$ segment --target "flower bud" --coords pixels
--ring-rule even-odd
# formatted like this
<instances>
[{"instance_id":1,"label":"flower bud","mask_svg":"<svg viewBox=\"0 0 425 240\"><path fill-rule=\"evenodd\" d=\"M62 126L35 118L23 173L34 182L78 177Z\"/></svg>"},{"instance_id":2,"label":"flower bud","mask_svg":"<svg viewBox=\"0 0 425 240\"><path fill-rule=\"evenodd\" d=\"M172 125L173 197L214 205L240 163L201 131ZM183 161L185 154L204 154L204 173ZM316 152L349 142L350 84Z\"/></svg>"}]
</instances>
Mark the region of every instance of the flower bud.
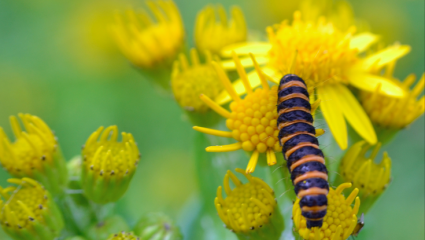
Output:
<instances>
[{"instance_id":1,"label":"flower bud","mask_svg":"<svg viewBox=\"0 0 425 240\"><path fill-rule=\"evenodd\" d=\"M295 229L303 239L310 240L308 239L320 240L325 239L334 240L347 239L353 232L357 224L357 215L360 205L360 201L359 197L356 197L358 193L358 188L354 189L347 198L342 193L343 190L351 187L351 183L344 183L335 188L337 189L330 188L327 196L328 200L327 213L323 220L323 224L321 228L316 228L308 229L306 223L306 219L301 215L301 211L299 203L300 199L296 200L293 206L293 218ZM354 200L355 200L354 207L350 207Z\"/></svg>"},{"instance_id":2,"label":"flower bud","mask_svg":"<svg viewBox=\"0 0 425 240\"><path fill-rule=\"evenodd\" d=\"M169 217L164 214L160 213L151 213L142 217L139 221L134 228L134 233L138 236L143 240L158 240L163 239L178 240L183 238L179 229L173 222Z\"/></svg>"},{"instance_id":3,"label":"flower bud","mask_svg":"<svg viewBox=\"0 0 425 240\"><path fill-rule=\"evenodd\" d=\"M1 127L0 128L0 161L2 165L12 176L20 178L25 177L33 178L41 183L54 195L62 193L66 186L68 180L65 161L60 150L57 139L51 129L38 117L28 114L19 114L26 131L22 130L17 118L13 116L10 117L11 126L16 140L11 143Z\"/></svg>"},{"instance_id":4,"label":"flower bud","mask_svg":"<svg viewBox=\"0 0 425 240\"><path fill-rule=\"evenodd\" d=\"M104 204L117 201L125 193L136 170L140 157L139 151L132 135L128 133L122 132L122 142L117 142L118 130L117 126L109 126L104 131L102 126L92 134L88 139L82 150L83 163L82 166L82 186L86 196L91 200L100 204Z\"/></svg>"},{"instance_id":5,"label":"flower bud","mask_svg":"<svg viewBox=\"0 0 425 240\"><path fill-rule=\"evenodd\" d=\"M19 186L11 186L4 189L0 187L0 194L4 201L0 200L0 222L5 232L11 237L16 240L41 240L52 240L59 236L64 224L61 213L47 190L40 184L34 180L29 178L24 178L20 179L9 179L8 182Z\"/></svg>"},{"instance_id":6,"label":"flower bud","mask_svg":"<svg viewBox=\"0 0 425 240\"><path fill-rule=\"evenodd\" d=\"M222 186L218 187L217 192L217 196L215 199L215 205L219 216L225 225L239 236L267 236L267 239L278 239L283 228L283 220L281 216L274 196L274 192L264 181L259 178L246 174L244 170L240 169L235 170L244 175L249 181L244 184L229 170L224 178L224 189L227 197L223 199L222 192ZM230 178L236 187L233 189L230 188Z\"/></svg>"}]
</instances>

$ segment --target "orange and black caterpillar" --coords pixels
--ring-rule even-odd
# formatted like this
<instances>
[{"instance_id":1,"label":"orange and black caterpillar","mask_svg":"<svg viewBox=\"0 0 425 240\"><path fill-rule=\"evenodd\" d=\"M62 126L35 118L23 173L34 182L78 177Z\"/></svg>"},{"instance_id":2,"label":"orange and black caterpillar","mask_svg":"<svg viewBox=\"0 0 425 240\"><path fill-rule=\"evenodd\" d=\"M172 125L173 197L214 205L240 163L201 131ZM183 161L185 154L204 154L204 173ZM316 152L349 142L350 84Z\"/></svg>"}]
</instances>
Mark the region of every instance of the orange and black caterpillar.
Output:
<instances>
[{"instance_id":1,"label":"orange and black caterpillar","mask_svg":"<svg viewBox=\"0 0 425 240\"><path fill-rule=\"evenodd\" d=\"M323 153L319 148L318 140L315 135L316 133L313 123L313 118L311 114L311 106L309 102L309 96L305 82L299 76L292 74L287 74L281 79L278 94L278 104L277 108L278 114L278 118L277 123L279 131L278 137L282 148L282 152L284 157L287 162L287 167L291 174L292 182L295 188L295 192L300 200L299 204L302 211L302 215L307 219L307 228L316 227L321 227L327 211L327 195L329 190L328 177Z\"/></svg>"}]
</instances>

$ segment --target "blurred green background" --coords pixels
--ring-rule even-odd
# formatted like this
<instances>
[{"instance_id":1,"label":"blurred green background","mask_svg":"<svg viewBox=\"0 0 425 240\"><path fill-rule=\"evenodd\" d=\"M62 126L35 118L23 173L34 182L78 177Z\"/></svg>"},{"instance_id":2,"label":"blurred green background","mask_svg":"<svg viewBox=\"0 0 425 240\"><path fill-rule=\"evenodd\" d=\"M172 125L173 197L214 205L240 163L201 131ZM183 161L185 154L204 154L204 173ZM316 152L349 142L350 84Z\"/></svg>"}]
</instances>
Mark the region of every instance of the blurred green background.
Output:
<instances>
[{"instance_id":1,"label":"blurred green background","mask_svg":"<svg viewBox=\"0 0 425 240\"><path fill-rule=\"evenodd\" d=\"M109 38L106 23L110 20L109 9L124 9L130 6L144 6L143 1L82 0L66 1L42 0L0 0L0 125L12 137L8 117L21 112L39 116L55 131L67 160L80 153L81 146L90 134L100 126L117 125L121 131L131 132L135 137L142 155L142 160L128 192L118 203L118 211L133 224L141 214L150 211L162 211L172 216L183 229L187 230L186 219L196 207L192 203L197 193L197 182L194 171L192 142L194 137L194 132L178 106L171 97L159 93L117 52ZM393 181L388 189L366 216L366 227L357 239L424 239L424 118L423 116L384 147L393 161ZM398 62L395 75L402 79L410 73L421 75L424 71L424 0L359 0L351 2L357 17L367 20L373 32L382 36L382 41L389 44L398 41L412 46L412 52ZM193 27L197 12L207 4L221 2L226 8L237 3L243 9L249 28L254 31L263 32L266 26L292 17L292 12L297 8L296 4L277 0L261 1L248 0L234 1L176 0L184 21L188 44L193 47ZM0 185L5 186L9 175L0 168ZM0 239L8 239L0 229Z\"/></svg>"}]
</instances>

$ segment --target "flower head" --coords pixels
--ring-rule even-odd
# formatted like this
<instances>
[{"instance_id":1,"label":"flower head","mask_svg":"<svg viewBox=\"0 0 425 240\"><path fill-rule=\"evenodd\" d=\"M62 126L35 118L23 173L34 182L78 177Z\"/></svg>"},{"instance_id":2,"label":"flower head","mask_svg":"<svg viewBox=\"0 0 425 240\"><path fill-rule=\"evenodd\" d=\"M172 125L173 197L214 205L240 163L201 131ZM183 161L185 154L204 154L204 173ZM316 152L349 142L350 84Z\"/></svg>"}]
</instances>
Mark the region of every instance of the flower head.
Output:
<instances>
[{"instance_id":1,"label":"flower head","mask_svg":"<svg viewBox=\"0 0 425 240\"><path fill-rule=\"evenodd\" d=\"M276 208L277 204L274 195L274 191L262 180L245 173L245 171L241 169L236 169L236 171L242 174L247 178L249 182L244 184L230 171L228 171L224 178L224 189L227 196L223 199L222 192L222 186L218 187L217 192L217 196L215 199L215 205L219 216L228 229L230 229L236 233L248 233L252 231L257 231L262 228L267 226L271 220L273 215L277 213ZM236 187L232 190L229 184L230 178Z\"/></svg>"},{"instance_id":2,"label":"flower head","mask_svg":"<svg viewBox=\"0 0 425 240\"><path fill-rule=\"evenodd\" d=\"M139 240L141 239L132 233L130 232L124 232L124 231L119 233L113 234L106 240Z\"/></svg>"},{"instance_id":3,"label":"flower head","mask_svg":"<svg viewBox=\"0 0 425 240\"><path fill-rule=\"evenodd\" d=\"M386 152L384 152L381 163L377 164L374 161L379 151L381 144L377 144L369 157L366 157L366 153L371 146L367 144L363 141L359 141L350 148L343 157L339 167L339 171L342 176L343 181L352 183L354 187L358 188L360 190L360 194L359 194L363 201L369 197L375 197L381 194L385 190L391 179L391 160Z\"/></svg>"},{"instance_id":4,"label":"flower head","mask_svg":"<svg viewBox=\"0 0 425 240\"><path fill-rule=\"evenodd\" d=\"M253 153L246 170L248 174L255 170L259 153L267 153L267 163L273 166L276 162L275 151L280 151L281 148L278 141L277 118L276 104L277 100L277 86L270 87L254 58L252 60L256 67L258 76L261 80L263 88L259 88L254 91L252 90L246 74L239 59L234 54L234 60L237 67L238 65L238 72L242 79L247 92L246 97L242 99L236 93L225 73L223 69L216 62L214 65L218 73L219 78L227 91L232 97L233 101L230 106L231 112L223 108L206 96L201 94L201 99L216 112L227 119L226 126L231 132L220 131L199 127L194 127L195 130L209 134L225 137L233 138L238 142L233 144L222 146L212 146L205 149L209 152L221 152L234 151L240 149Z\"/></svg>"},{"instance_id":5,"label":"flower head","mask_svg":"<svg viewBox=\"0 0 425 240\"><path fill-rule=\"evenodd\" d=\"M123 54L135 65L141 68L153 68L161 64L166 64L173 60L182 46L184 38L184 30L181 17L177 7L172 1L146 1L152 15L156 17L154 21L143 9L139 14L132 10L125 11L125 14L117 15L117 19L116 23L112 28L116 41Z\"/></svg>"},{"instance_id":6,"label":"flower head","mask_svg":"<svg viewBox=\"0 0 425 240\"><path fill-rule=\"evenodd\" d=\"M383 94L380 89L380 85L379 84L374 92L370 92L362 91L360 95L360 99L364 108L374 123L385 128L392 129L400 129L407 126L423 114L425 110L425 98L423 95L418 101L418 96L423 92L425 80L424 74L413 89L410 91L410 87L415 80L415 75L411 74L402 82L394 78L393 77L393 82L401 87L405 93L402 98L396 98ZM392 75L390 69L390 72L387 71L386 75Z\"/></svg>"},{"instance_id":7,"label":"flower head","mask_svg":"<svg viewBox=\"0 0 425 240\"><path fill-rule=\"evenodd\" d=\"M285 21L273 27L266 28L271 43L255 43L231 46L222 51L222 56L230 56L231 51L235 51L240 55L245 55L251 52L260 57L265 57L263 71L270 76L270 80L277 82L284 75L289 73L298 75L305 80L312 100L317 96L322 101L320 106L324 117L327 122L334 137L341 149L346 149L348 145L347 129L345 120L347 120L357 133L372 145L378 141L375 132L369 118L354 96L346 86L349 84L366 91L373 91L379 83L384 94L399 97L403 96L403 91L387 78L374 74L392 61L396 60L409 52L411 47L403 45L394 45L366 57L362 57L361 53L368 49L370 45L377 41L378 37L370 33L355 34L355 28L350 28L344 31L335 28L332 22L329 22L322 18L315 22L307 22L302 20L300 12L295 12L292 24ZM221 104L231 100L227 94L221 94L215 100ZM240 80L234 83L237 94L242 94L246 91L241 87ZM257 78L249 79L253 88L260 84Z\"/></svg>"},{"instance_id":8,"label":"flower head","mask_svg":"<svg viewBox=\"0 0 425 240\"><path fill-rule=\"evenodd\" d=\"M67 174L65 161L58 146L58 142L53 132L44 121L37 117L29 114L18 114L26 130L22 130L18 120L14 115L10 117L11 126L16 140L11 143L1 127L0 128L0 161L3 167L12 175L16 177L31 177L43 183L43 185L53 193L58 193L62 187L67 183Z\"/></svg>"},{"instance_id":9,"label":"flower head","mask_svg":"<svg viewBox=\"0 0 425 240\"><path fill-rule=\"evenodd\" d=\"M82 185L86 195L90 199L95 202L102 203L112 202L118 200L124 194L127 189L131 179L135 172L140 158L140 154L136 144L132 135L124 132L122 134L122 141L118 143L118 130L117 126L110 126L105 129L101 127L92 134L88 139L82 150L83 161L82 168Z\"/></svg>"},{"instance_id":10,"label":"flower head","mask_svg":"<svg viewBox=\"0 0 425 240\"><path fill-rule=\"evenodd\" d=\"M215 9L214 6L208 6L199 12L196 19L195 32L195 43L198 49L203 53L207 51L214 53L219 53L220 50L227 45L246 41L247 35L247 28L243 13L239 7L235 6L231 8L231 19L227 19L225 10L222 5L218 5ZM218 15L218 20L216 16L216 15Z\"/></svg>"},{"instance_id":11,"label":"flower head","mask_svg":"<svg viewBox=\"0 0 425 240\"><path fill-rule=\"evenodd\" d=\"M358 193L358 188L354 189L346 199L342 193L343 190L351 187L351 183L345 183L338 186L335 190L331 187L328 196L328 204L327 213L324 218L322 227L320 229L316 228L308 229L306 225L306 219L301 214L301 210L299 204L300 199L296 200L293 206L293 218L296 230L303 239L338 240L347 239L352 233L357 224L357 215L360 205L360 201L359 197L356 197ZM353 208L350 206L355 199L355 204Z\"/></svg>"},{"instance_id":12,"label":"flower head","mask_svg":"<svg viewBox=\"0 0 425 240\"><path fill-rule=\"evenodd\" d=\"M23 178L21 179L9 179L8 182L18 185L17 187L11 186L4 189L0 187L0 195L3 197L4 201L0 200L0 222L3 228L12 238L17 240L24 239L32 240L41 239L53 239L58 237L64 225L62 216L50 195L44 188L42 185L30 178Z\"/></svg>"},{"instance_id":13,"label":"flower head","mask_svg":"<svg viewBox=\"0 0 425 240\"><path fill-rule=\"evenodd\" d=\"M191 49L190 54L192 65L189 65L187 57L181 53L178 60L174 62L172 75L171 78L171 83L174 95L180 106L190 111L201 112L205 112L208 110L208 106L198 98L202 93L211 98L214 98L224 89L218 78L217 72L216 71L212 64L212 58L211 54L207 54L206 63L202 64L200 63L198 54L195 49Z\"/></svg>"}]
</instances>

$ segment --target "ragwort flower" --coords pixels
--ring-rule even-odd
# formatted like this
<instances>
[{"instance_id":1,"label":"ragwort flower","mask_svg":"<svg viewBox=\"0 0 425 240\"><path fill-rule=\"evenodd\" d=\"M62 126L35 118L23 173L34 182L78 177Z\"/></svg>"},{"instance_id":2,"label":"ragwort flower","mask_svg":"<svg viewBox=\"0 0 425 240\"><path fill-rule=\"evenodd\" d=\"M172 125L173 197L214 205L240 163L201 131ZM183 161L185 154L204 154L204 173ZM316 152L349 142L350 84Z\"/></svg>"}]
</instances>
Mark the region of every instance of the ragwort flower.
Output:
<instances>
[{"instance_id":1,"label":"ragwort flower","mask_svg":"<svg viewBox=\"0 0 425 240\"><path fill-rule=\"evenodd\" d=\"M236 171L242 174L247 178L248 182L244 184L230 171L227 171L223 181L226 198L222 197L222 188L220 185L217 190L217 196L214 202L219 216L227 228L238 234L247 235L256 235L260 232L265 236L272 237L272 232L279 233L278 229L283 225L282 218L277 207L277 203L274 196L274 191L262 180L245 173L243 169L236 169ZM236 188L231 189L229 184L231 179Z\"/></svg>"},{"instance_id":2,"label":"ragwort flower","mask_svg":"<svg viewBox=\"0 0 425 240\"><path fill-rule=\"evenodd\" d=\"M247 94L245 98L240 98L233 87L222 67L214 63L220 79L233 101L230 105L231 112L225 109L205 95L201 95L201 99L211 108L226 119L226 126L232 132L220 131L196 126L192 127L197 131L212 135L223 137L233 138L239 142L222 146L211 146L206 148L206 152L223 152L234 151L242 149L248 152L252 152L246 171L248 174L254 172L260 153L266 153L267 158L267 162L269 166L276 164L276 157L275 152L281 151L281 147L278 140L277 117L276 105L277 101L277 86L270 87L264 75L254 57L251 55L253 64L256 69L256 73L262 84L262 88L258 88L254 91L252 89L246 73L242 66L242 64L238 57L234 55L234 63L246 89ZM312 112L314 112L317 105L312 105ZM318 131L319 135L323 131Z\"/></svg>"},{"instance_id":3,"label":"ragwort flower","mask_svg":"<svg viewBox=\"0 0 425 240\"><path fill-rule=\"evenodd\" d=\"M142 9L139 14L132 10L125 11L125 14L117 15L117 23L111 27L117 43L122 52L135 66L146 69L157 67L159 65L165 65L171 63L183 45L184 37L184 29L181 17L177 7L173 1L166 1L161 0L157 1L146 1L148 6L155 18L154 20Z\"/></svg>"},{"instance_id":4,"label":"ragwort flower","mask_svg":"<svg viewBox=\"0 0 425 240\"><path fill-rule=\"evenodd\" d=\"M85 195L91 200L97 203L103 204L116 201L125 193L136 170L140 157L139 151L132 135L129 133L122 132L122 141L118 143L118 130L117 126L110 126L105 129L101 127L94 132L88 139L83 147L82 154L83 159L82 170L82 185Z\"/></svg>"},{"instance_id":5,"label":"ragwort flower","mask_svg":"<svg viewBox=\"0 0 425 240\"><path fill-rule=\"evenodd\" d=\"M207 6L198 13L194 33L196 46L202 54L208 51L214 53L219 53L221 49L227 45L246 41L247 35L247 28L243 13L239 7L235 6L231 8L231 18L227 19L226 13L222 5L219 4L216 9L212 6ZM216 12L218 15L218 20L216 17Z\"/></svg>"},{"instance_id":6,"label":"ragwort flower","mask_svg":"<svg viewBox=\"0 0 425 240\"><path fill-rule=\"evenodd\" d=\"M198 53L195 49L191 49L190 54L192 65L190 65L186 56L182 52L179 56L179 59L174 62L171 78L171 84L174 96L180 106L187 110L202 113L207 111L208 107L204 102L199 99L200 94L204 94L210 98L214 98L224 89L218 78L218 74L212 64L212 56L208 52L206 55L206 62L202 64L199 59Z\"/></svg>"},{"instance_id":7,"label":"ragwort flower","mask_svg":"<svg viewBox=\"0 0 425 240\"><path fill-rule=\"evenodd\" d=\"M15 116L10 116L10 121L15 138L15 142L10 142L8 138L0 126L0 161L2 165L12 176L19 177L29 177L38 180L54 195L62 192L68 181L67 175L66 164L58 144L58 141L53 132L44 121L37 117L29 114L18 114L26 131L22 130L18 120Z\"/></svg>"},{"instance_id":8,"label":"ragwort flower","mask_svg":"<svg viewBox=\"0 0 425 240\"><path fill-rule=\"evenodd\" d=\"M358 193L358 188L354 189L346 199L342 193L343 190L351 187L351 183L343 183L335 189L331 188L329 190L329 194L327 195L328 201L327 213L323 220L323 224L321 228L316 228L308 229L306 225L306 219L301 214L301 210L299 204L300 199L296 200L293 206L293 219L296 230L302 238L307 240L311 239L318 240L345 240L352 234L357 224L357 215L360 205L360 201L359 197L356 197ZM350 206L355 199L355 204L353 208Z\"/></svg>"},{"instance_id":9,"label":"ragwort flower","mask_svg":"<svg viewBox=\"0 0 425 240\"><path fill-rule=\"evenodd\" d=\"M394 45L366 57L362 57L362 53L379 38L371 33L365 33L354 35L356 28L351 28L344 32L335 28L332 22L328 22L322 17L316 22L306 22L302 20L300 12L295 12L293 23L289 24L285 21L273 27L268 27L267 31L270 43L249 43L230 46L221 52L223 56L230 56L232 50L243 56L251 53L263 58L265 65L262 70L270 76L270 80L275 81L285 74L290 73L298 75L306 81L311 98L321 98L321 108L323 115L327 122L334 137L341 149L346 149L348 144L347 128L345 120L347 120L357 133L372 145L378 141L370 120L354 96L346 86L351 85L365 91L372 91L381 83L381 93L396 97L403 97L403 92L400 88L385 77L373 73L406 54L410 51L410 47L405 45ZM214 99L221 105L231 99L226 92ZM242 94L246 92L240 80L235 83L236 94ZM250 81L252 87L256 87L261 83L257 77L253 76Z\"/></svg>"},{"instance_id":10,"label":"ragwort flower","mask_svg":"<svg viewBox=\"0 0 425 240\"><path fill-rule=\"evenodd\" d=\"M385 75L389 78L403 90L404 94L402 98L396 98L383 94L379 84L373 92L361 91L360 95L360 99L364 108L372 121L377 125L387 129L399 130L409 125L423 114L425 110L425 98L423 95L418 101L418 98L424 89L425 79L425 73L411 91L410 89L411 85L415 82L416 78L414 74L409 75L402 83L391 75L394 68L395 61L387 69Z\"/></svg>"},{"instance_id":11,"label":"ragwort flower","mask_svg":"<svg viewBox=\"0 0 425 240\"><path fill-rule=\"evenodd\" d=\"M37 240L41 239L46 240L52 240L57 238L64 226L63 218L59 210L48 191L46 191L42 185L30 178L24 178L20 179L9 179L8 182L19 186L11 186L4 189L0 187L0 194L3 198L4 202L0 199L0 222L4 231L15 240Z\"/></svg>"}]
</instances>

